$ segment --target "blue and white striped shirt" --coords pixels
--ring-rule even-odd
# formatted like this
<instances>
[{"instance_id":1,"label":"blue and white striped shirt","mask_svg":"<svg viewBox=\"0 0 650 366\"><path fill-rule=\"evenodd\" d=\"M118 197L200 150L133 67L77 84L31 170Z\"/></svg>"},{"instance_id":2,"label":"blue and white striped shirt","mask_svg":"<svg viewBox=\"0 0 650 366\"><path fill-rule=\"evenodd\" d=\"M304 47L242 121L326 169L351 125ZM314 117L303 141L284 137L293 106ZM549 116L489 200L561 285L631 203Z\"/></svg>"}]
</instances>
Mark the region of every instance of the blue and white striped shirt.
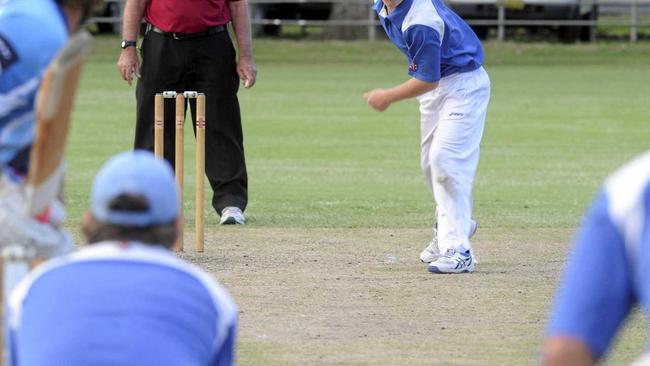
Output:
<instances>
[{"instance_id":1,"label":"blue and white striped shirt","mask_svg":"<svg viewBox=\"0 0 650 366\"><path fill-rule=\"evenodd\" d=\"M21 152L31 146L33 139L35 115L34 109L36 96L44 71L65 43L68 37L67 21L61 7L52 0L8 0L0 4L0 169L11 161ZM22 166L26 166L28 162L18 162Z\"/></svg>"},{"instance_id":2,"label":"blue and white striped shirt","mask_svg":"<svg viewBox=\"0 0 650 366\"><path fill-rule=\"evenodd\" d=\"M224 366L233 364L238 312L236 305L224 289L202 270L178 258L166 248L135 243L104 242L94 244L72 255L52 260L40 266L20 283L12 295L9 306L9 341L12 357L12 365L91 365L95 366L124 365L156 366L161 365L215 365Z\"/></svg>"}]
</instances>

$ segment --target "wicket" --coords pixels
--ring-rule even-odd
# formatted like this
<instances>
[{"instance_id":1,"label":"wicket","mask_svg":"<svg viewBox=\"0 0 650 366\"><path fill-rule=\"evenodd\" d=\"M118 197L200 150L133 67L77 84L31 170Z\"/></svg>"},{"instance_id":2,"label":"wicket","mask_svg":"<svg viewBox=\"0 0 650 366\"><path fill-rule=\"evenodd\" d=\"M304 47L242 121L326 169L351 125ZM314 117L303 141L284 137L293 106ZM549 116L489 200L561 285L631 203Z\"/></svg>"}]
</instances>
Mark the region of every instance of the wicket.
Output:
<instances>
[{"instance_id":1,"label":"wicket","mask_svg":"<svg viewBox=\"0 0 650 366\"><path fill-rule=\"evenodd\" d=\"M184 219L183 201L184 173L184 135L185 103L186 99L196 99L196 141L195 174L195 244L197 252L203 252L204 248L204 182L205 160L205 94L194 91L177 92L173 91L166 91L155 94L154 117L154 154L159 158L164 159L164 109L165 99L175 99L175 168L176 180L179 190L181 205L179 215L179 237L176 246L177 251L183 251Z\"/></svg>"}]
</instances>

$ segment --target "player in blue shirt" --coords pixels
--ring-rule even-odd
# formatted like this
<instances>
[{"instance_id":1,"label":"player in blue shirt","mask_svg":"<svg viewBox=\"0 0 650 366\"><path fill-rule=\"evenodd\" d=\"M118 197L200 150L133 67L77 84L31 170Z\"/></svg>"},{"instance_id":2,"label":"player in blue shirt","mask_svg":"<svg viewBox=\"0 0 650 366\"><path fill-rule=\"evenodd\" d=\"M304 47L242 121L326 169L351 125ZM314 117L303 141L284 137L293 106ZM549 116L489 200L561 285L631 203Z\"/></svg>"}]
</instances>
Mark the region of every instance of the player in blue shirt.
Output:
<instances>
[{"instance_id":1,"label":"player in blue shirt","mask_svg":"<svg viewBox=\"0 0 650 366\"><path fill-rule=\"evenodd\" d=\"M440 0L379 0L374 4L381 23L391 41L405 54L408 64L408 74L411 78L402 84L389 89L374 89L363 96L374 110L384 111L394 102L416 97L420 104L421 126L421 167L436 204L436 226L432 240L419 256L422 262L429 263L428 270L433 273L454 273L473 272L475 267L469 239L476 229L476 224L472 219L472 187L479 159L479 147L483 132L490 93L490 80L483 67L483 50L479 40L469 26Z\"/></svg>"},{"instance_id":2,"label":"player in blue shirt","mask_svg":"<svg viewBox=\"0 0 650 366\"><path fill-rule=\"evenodd\" d=\"M178 194L172 169L166 162L156 159L149 151L134 151L120 154L107 162L97 176L92 187L90 212L84 220L83 230L90 246L70 256L56 258L40 266L21 283L12 294L9 312L9 341L13 365L29 366L34 365L137 365L141 366L178 365L232 365L233 361L238 312L237 307L224 289L202 270L177 258L171 251L177 235Z\"/></svg>"},{"instance_id":3,"label":"player in blue shirt","mask_svg":"<svg viewBox=\"0 0 650 366\"><path fill-rule=\"evenodd\" d=\"M32 142L35 116L35 99L43 73L54 57L62 48L67 40L68 34L77 30L90 12L97 0L9 0L0 4L0 166L5 173L9 165L19 175L23 175L27 172L28 162L28 152Z\"/></svg>"},{"instance_id":4,"label":"player in blue shirt","mask_svg":"<svg viewBox=\"0 0 650 366\"><path fill-rule=\"evenodd\" d=\"M0 230L0 246L12 243L43 243L42 236L36 231L47 231L50 235L46 236L57 241L60 236L58 228L65 215L62 204L56 201L36 218L24 215L25 192L23 185L29 166L29 152L33 142L36 116L35 101L45 70L66 43L69 34L77 30L99 0L0 0L0 224L7 230Z\"/></svg>"},{"instance_id":5,"label":"player in blue shirt","mask_svg":"<svg viewBox=\"0 0 650 366\"><path fill-rule=\"evenodd\" d=\"M544 348L544 365L593 365L605 354L615 335L634 305L639 304L647 315L650 308L650 282L648 278L650 264L650 151L625 165L607 179L584 220L562 280L559 286L548 328L547 339ZM639 364L650 365L650 353L646 353Z\"/></svg>"}]
</instances>

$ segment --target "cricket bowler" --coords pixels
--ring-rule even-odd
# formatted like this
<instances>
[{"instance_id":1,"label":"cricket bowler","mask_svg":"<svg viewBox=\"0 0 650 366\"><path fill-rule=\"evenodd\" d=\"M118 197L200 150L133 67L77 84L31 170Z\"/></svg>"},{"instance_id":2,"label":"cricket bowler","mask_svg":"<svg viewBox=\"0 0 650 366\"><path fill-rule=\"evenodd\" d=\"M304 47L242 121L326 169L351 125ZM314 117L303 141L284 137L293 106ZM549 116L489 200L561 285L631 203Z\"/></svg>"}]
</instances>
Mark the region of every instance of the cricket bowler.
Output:
<instances>
[{"instance_id":1,"label":"cricket bowler","mask_svg":"<svg viewBox=\"0 0 650 366\"><path fill-rule=\"evenodd\" d=\"M369 106L378 111L384 111L394 102L417 97L420 106L421 144L421 167L435 202L437 215L431 242L421 253L420 260L428 264L428 270L433 273L462 273L475 271L475 264L469 239L476 229L476 223L472 219L472 186L479 159L479 146L482 138L490 92L490 80L483 66L483 50L479 40L469 26L440 0L379 0L374 4L379 19L389 38L408 59L408 74L411 78L402 84L389 89L377 89L367 92L364 96Z\"/></svg>"}]
</instances>

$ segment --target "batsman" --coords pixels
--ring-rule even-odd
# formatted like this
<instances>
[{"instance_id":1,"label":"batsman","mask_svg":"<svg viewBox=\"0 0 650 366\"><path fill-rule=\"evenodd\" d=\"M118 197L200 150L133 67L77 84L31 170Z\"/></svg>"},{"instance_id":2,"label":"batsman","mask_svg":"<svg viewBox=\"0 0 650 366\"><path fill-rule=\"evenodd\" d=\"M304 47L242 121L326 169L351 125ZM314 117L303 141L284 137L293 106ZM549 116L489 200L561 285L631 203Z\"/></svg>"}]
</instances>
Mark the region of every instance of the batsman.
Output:
<instances>
[{"instance_id":1,"label":"batsman","mask_svg":"<svg viewBox=\"0 0 650 366\"><path fill-rule=\"evenodd\" d=\"M63 169L62 159L73 100L81 67L81 60L90 46L90 36L86 31L77 32L95 7L97 0L10 0L0 5L0 226L0 246L5 247L10 244L31 245L46 257L71 245L71 241L58 228L66 214L58 197L62 187ZM36 27L39 31L27 31Z\"/></svg>"},{"instance_id":2,"label":"batsman","mask_svg":"<svg viewBox=\"0 0 650 366\"><path fill-rule=\"evenodd\" d=\"M476 223L472 218L472 186L478 164L480 143L483 133L490 92L490 80L483 66L483 51L481 43L470 27L440 0L377 0L374 6L380 21L390 39L405 55L408 61L408 74L411 78L400 85L387 89L375 89L363 95L370 107L383 112L393 103L404 99L417 98L420 106L421 150L421 167L436 204L436 224L431 242L420 254L421 261L428 264L429 273L455 273L472 272L476 269L469 239L476 230Z\"/></svg>"},{"instance_id":3,"label":"batsman","mask_svg":"<svg viewBox=\"0 0 650 366\"><path fill-rule=\"evenodd\" d=\"M63 155L74 96L80 74L82 62L90 47L91 38L88 33L79 29L98 1L92 0L10 0L0 2L0 249L2 253L2 290L3 307L10 291L29 270L34 260L49 258L73 250L72 238L61 226L65 213L61 199L64 172ZM3 364L8 364L9 354L0 346Z\"/></svg>"},{"instance_id":4,"label":"batsman","mask_svg":"<svg viewBox=\"0 0 650 366\"><path fill-rule=\"evenodd\" d=\"M99 0L9 0L0 3L0 247L2 251L1 274L3 313L8 295L14 287L27 273L36 260L50 258L70 251L74 248L72 238L62 227L65 211L61 200L64 170L63 155L74 97L83 61L90 48L91 36L80 28ZM11 356L5 349L4 339L0 344L1 364L7 364Z\"/></svg>"}]
</instances>

